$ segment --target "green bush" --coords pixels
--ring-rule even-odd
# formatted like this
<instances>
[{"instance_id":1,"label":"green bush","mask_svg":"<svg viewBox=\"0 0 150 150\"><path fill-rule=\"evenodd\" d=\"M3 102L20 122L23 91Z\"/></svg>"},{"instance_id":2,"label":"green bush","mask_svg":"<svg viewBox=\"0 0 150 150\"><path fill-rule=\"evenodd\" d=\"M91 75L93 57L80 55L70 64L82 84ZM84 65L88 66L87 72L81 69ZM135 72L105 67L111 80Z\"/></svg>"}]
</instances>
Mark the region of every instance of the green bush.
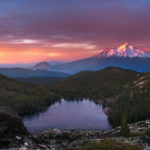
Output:
<instances>
[{"instance_id":1,"label":"green bush","mask_svg":"<svg viewBox=\"0 0 150 150\"><path fill-rule=\"evenodd\" d=\"M90 143L80 148L76 149L66 149L69 150L143 150L138 146L134 146L127 144L111 140L105 140L103 141Z\"/></svg>"}]
</instances>

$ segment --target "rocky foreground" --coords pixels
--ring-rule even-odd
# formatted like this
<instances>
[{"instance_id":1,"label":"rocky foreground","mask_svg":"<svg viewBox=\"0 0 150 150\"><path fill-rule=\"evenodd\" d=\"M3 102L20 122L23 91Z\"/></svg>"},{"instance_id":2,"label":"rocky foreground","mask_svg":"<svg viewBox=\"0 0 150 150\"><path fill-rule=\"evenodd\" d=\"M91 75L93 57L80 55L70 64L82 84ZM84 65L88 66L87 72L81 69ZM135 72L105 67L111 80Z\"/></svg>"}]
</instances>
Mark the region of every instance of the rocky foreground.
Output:
<instances>
[{"instance_id":1,"label":"rocky foreground","mask_svg":"<svg viewBox=\"0 0 150 150\"><path fill-rule=\"evenodd\" d=\"M13 111L7 108L3 107L4 108L0 108L0 148L3 149L15 150L15 149L19 150L38 149L60 150L62 150L68 148L79 148L84 145L91 142L95 141L110 140L121 141L119 142L127 143L133 145L138 145L144 150L150 150L150 138L148 134L146 134L147 129L150 128L150 120L143 121L132 124L129 124L130 129L131 133L131 137L126 138L124 137L119 137L118 134L120 130L120 127L115 128L111 130L103 131L87 131L75 130L67 131L56 129L52 129L44 131L44 132L37 135L32 135L27 131L22 122L19 116Z\"/></svg>"}]
</instances>

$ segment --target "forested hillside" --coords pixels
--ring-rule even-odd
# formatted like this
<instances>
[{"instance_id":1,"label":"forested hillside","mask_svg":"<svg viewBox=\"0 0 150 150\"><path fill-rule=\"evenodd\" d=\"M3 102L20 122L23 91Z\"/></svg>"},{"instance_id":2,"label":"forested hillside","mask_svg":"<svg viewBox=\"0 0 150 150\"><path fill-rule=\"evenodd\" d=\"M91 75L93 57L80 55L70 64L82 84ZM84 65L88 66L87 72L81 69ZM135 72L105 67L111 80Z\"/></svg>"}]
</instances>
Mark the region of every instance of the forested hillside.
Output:
<instances>
[{"instance_id":1,"label":"forested hillside","mask_svg":"<svg viewBox=\"0 0 150 150\"><path fill-rule=\"evenodd\" d=\"M115 67L110 67L99 71L87 71L81 72L75 75L62 79L54 83L46 84L41 84L21 83L13 79L0 75L0 106L8 106L13 108L19 112L19 113L32 112L43 110L47 108L51 104L56 101L57 101L58 97L64 97L70 99L75 99L90 98L94 100L98 100L99 99L105 101L105 106L109 107L109 118L112 123L115 126L120 124L122 116L126 115L128 122L134 122L150 118L150 73L144 74L129 70L127 70ZM117 97L115 100L107 101L108 98L112 98Z\"/></svg>"},{"instance_id":2,"label":"forested hillside","mask_svg":"<svg viewBox=\"0 0 150 150\"><path fill-rule=\"evenodd\" d=\"M18 82L5 76L1 75L0 76L0 106L8 106L13 108L19 112L20 113L28 112L32 112L45 109L46 107L47 106L51 104L55 99L55 94L51 92L46 88L44 86L38 85L27 84Z\"/></svg>"},{"instance_id":3,"label":"forested hillside","mask_svg":"<svg viewBox=\"0 0 150 150\"><path fill-rule=\"evenodd\" d=\"M62 80L50 85L50 89L61 96L67 97L70 98L90 98L95 99L99 98L103 99L106 98L120 95L123 91L126 84L130 84L131 83L138 78L141 74L134 71L128 70L123 69L115 67L109 67L100 71L87 71L81 72L77 74L66 78Z\"/></svg>"},{"instance_id":4,"label":"forested hillside","mask_svg":"<svg viewBox=\"0 0 150 150\"><path fill-rule=\"evenodd\" d=\"M120 124L121 119L123 115L126 115L128 122L134 122L142 120L149 119L150 117L150 73L146 73L148 74L145 74L133 82L130 86L126 88L124 93L117 101L110 104L109 117L115 126L116 125Z\"/></svg>"},{"instance_id":5,"label":"forested hillside","mask_svg":"<svg viewBox=\"0 0 150 150\"><path fill-rule=\"evenodd\" d=\"M82 98L90 98L94 100L100 99L104 101L105 105L109 107L109 118L110 120L113 124L115 126L120 124L122 117L124 114L127 118L128 122L134 122L150 118L150 73L139 73L129 70L127 70L115 67L109 67L100 71L85 71L61 80L51 85L50 88L53 92L57 93L57 95L63 96L69 99ZM116 100L112 99L116 96ZM111 101L107 101L108 99L110 100L112 97Z\"/></svg>"}]
</instances>

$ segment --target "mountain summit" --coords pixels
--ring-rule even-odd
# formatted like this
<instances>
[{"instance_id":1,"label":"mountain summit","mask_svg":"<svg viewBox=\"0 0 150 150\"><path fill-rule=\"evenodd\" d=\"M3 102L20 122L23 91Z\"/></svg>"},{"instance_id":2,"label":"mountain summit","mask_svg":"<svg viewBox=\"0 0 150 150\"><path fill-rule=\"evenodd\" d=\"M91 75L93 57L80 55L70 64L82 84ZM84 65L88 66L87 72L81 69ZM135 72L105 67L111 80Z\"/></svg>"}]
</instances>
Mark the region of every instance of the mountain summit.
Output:
<instances>
[{"instance_id":1,"label":"mountain summit","mask_svg":"<svg viewBox=\"0 0 150 150\"><path fill-rule=\"evenodd\" d=\"M51 65L47 62L41 62L32 67L32 70L50 70Z\"/></svg>"},{"instance_id":2,"label":"mountain summit","mask_svg":"<svg viewBox=\"0 0 150 150\"><path fill-rule=\"evenodd\" d=\"M150 57L150 54L145 52L144 51L139 49L128 43L126 43L122 45L117 48L112 49L108 50L106 50L102 51L99 55L95 56L99 58L102 57L109 57L113 56L118 57Z\"/></svg>"},{"instance_id":3,"label":"mountain summit","mask_svg":"<svg viewBox=\"0 0 150 150\"><path fill-rule=\"evenodd\" d=\"M101 53L91 57L75 61L58 65L55 65L51 67L54 71L59 71L68 73L73 74L82 71L87 70L85 71L89 70L93 71L94 70L100 70L107 67L111 66L116 67L120 67L126 69L134 70L140 72L150 72L150 65L149 67L150 61L150 53L148 53L140 49L139 49L128 43L125 43L117 48L107 49L101 52Z\"/></svg>"}]
</instances>

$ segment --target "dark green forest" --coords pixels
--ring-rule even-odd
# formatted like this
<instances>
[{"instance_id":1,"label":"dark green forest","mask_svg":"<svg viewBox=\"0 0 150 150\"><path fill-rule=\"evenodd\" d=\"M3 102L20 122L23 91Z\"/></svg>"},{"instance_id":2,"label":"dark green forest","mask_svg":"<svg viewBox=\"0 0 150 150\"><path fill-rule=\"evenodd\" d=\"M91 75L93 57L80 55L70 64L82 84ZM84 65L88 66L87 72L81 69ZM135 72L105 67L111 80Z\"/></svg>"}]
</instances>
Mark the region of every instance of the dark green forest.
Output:
<instances>
[{"instance_id":1,"label":"dark green forest","mask_svg":"<svg viewBox=\"0 0 150 150\"><path fill-rule=\"evenodd\" d=\"M128 120L128 122L135 122L143 120L148 119L150 118L150 74L148 73L145 75L141 76L138 80L134 81L131 86L125 89L125 93L115 102L110 103L109 106L110 110L109 111L109 118L110 120L115 126L120 124L121 119L123 114L125 114Z\"/></svg>"},{"instance_id":2,"label":"dark green forest","mask_svg":"<svg viewBox=\"0 0 150 150\"><path fill-rule=\"evenodd\" d=\"M90 98L96 102L98 100L102 100L105 108L106 107L110 108L108 113L109 119L114 126L120 125L123 115L126 115L127 122L134 122L150 118L150 73L139 73L134 71L122 69L117 67L109 67L100 71L87 71L81 72L63 79L60 79L53 83L46 83L39 84L25 83L19 82L15 80L2 75L0 75L0 106L6 106L11 107L18 111L21 115L21 113L35 112L44 110L50 105L54 103L63 97L69 100L74 99Z\"/></svg>"},{"instance_id":3,"label":"dark green forest","mask_svg":"<svg viewBox=\"0 0 150 150\"><path fill-rule=\"evenodd\" d=\"M120 68L109 67L100 71L87 71L81 72L72 76L66 78L61 80L60 81L50 85L50 89L59 95L69 99L72 98L72 99L79 98L83 98L102 99L119 95L123 92L124 88L125 85L131 83L141 75L141 74L134 71L129 70L125 70Z\"/></svg>"},{"instance_id":4,"label":"dark green forest","mask_svg":"<svg viewBox=\"0 0 150 150\"><path fill-rule=\"evenodd\" d=\"M45 87L41 85L35 85L31 84L21 83L2 75L0 75L0 106L7 106L12 108L18 111L19 113L32 112L43 110L45 109L57 99L55 93L51 92Z\"/></svg>"}]
</instances>

